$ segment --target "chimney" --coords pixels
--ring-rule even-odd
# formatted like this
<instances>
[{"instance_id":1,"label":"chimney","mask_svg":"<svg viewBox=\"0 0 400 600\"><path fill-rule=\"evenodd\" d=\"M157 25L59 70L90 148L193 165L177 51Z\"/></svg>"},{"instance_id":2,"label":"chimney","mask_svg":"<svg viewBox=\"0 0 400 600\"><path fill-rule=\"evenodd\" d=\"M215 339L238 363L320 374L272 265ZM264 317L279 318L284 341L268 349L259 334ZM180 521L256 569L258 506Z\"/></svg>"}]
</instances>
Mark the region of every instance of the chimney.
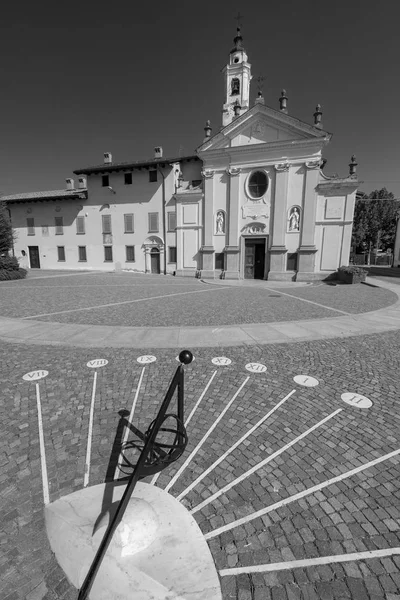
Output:
<instances>
[{"instance_id":1,"label":"chimney","mask_svg":"<svg viewBox=\"0 0 400 600\"><path fill-rule=\"evenodd\" d=\"M112 154L109 152L105 152L104 155L104 164L111 164L112 162Z\"/></svg>"},{"instance_id":2,"label":"chimney","mask_svg":"<svg viewBox=\"0 0 400 600\"><path fill-rule=\"evenodd\" d=\"M159 159L163 157L163 151L162 147L155 147L154 150L154 157L155 159Z\"/></svg>"},{"instance_id":3,"label":"chimney","mask_svg":"<svg viewBox=\"0 0 400 600\"><path fill-rule=\"evenodd\" d=\"M319 104L317 104L316 109L313 116L314 116L314 123L315 127L322 129L322 124L321 120L322 114L321 105Z\"/></svg>"},{"instance_id":4,"label":"chimney","mask_svg":"<svg viewBox=\"0 0 400 600\"><path fill-rule=\"evenodd\" d=\"M351 161L349 164L349 174L350 178L351 176L355 177L356 175L356 169L357 167L356 156L352 154Z\"/></svg>"},{"instance_id":5,"label":"chimney","mask_svg":"<svg viewBox=\"0 0 400 600\"><path fill-rule=\"evenodd\" d=\"M70 178L67 178L66 181L66 189L69 190L74 190L74 180Z\"/></svg>"},{"instance_id":6,"label":"chimney","mask_svg":"<svg viewBox=\"0 0 400 600\"><path fill-rule=\"evenodd\" d=\"M81 176L81 177L78 178L78 188L81 189L86 189L87 185L86 178Z\"/></svg>"},{"instance_id":7,"label":"chimney","mask_svg":"<svg viewBox=\"0 0 400 600\"><path fill-rule=\"evenodd\" d=\"M281 93L281 97L279 98L280 106L280 111L285 113L287 114L288 113L287 106L287 100L288 100L285 89L283 89Z\"/></svg>"}]
</instances>

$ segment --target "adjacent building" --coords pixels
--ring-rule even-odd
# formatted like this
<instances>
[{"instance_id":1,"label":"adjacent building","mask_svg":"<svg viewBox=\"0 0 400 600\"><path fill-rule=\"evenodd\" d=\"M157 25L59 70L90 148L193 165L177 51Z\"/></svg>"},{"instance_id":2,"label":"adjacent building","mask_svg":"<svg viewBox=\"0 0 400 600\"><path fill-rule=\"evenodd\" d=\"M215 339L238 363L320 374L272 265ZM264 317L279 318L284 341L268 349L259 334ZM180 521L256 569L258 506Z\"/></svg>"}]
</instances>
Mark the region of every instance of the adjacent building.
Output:
<instances>
[{"instance_id":1,"label":"adjacent building","mask_svg":"<svg viewBox=\"0 0 400 600\"><path fill-rule=\"evenodd\" d=\"M278 280L308 280L325 278L343 264L348 264L357 182L355 156L351 159L349 176L343 178L326 176L323 171L325 163L322 153L332 136L322 128L322 109L318 104L310 125L288 114L288 97L283 89L277 109L266 106L261 90L250 108L251 67L239 28L224 69L225 99L222 109L222 126L215 134L207 121L203 142L192 156L164 158L162 148L156 148L153 160L115 163L110 153L104 153L104 163L75 170L78 184L68 178L66 190L5 196L18 237L14 248L22 267L56 269L131 270L146 273L171 273L181 276L234 279L247 278Z\"/></svg>"}]
</instances>

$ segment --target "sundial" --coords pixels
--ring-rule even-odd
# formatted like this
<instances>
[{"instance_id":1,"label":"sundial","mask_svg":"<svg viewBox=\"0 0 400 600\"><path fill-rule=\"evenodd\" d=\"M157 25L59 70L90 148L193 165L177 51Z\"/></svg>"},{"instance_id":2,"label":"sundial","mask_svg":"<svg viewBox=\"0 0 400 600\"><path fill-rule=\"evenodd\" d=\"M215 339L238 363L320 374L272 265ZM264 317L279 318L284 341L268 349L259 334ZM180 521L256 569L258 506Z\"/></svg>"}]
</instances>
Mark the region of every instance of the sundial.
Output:
<instances>
[{"instance_id":1,"label":"sundial","mask_svg":"<svg viewBox=\"0 0 400 600\"><path fill-rule=\"evenodd\" d=\"M356 465L343 466L337 475L318 478L318 483L285 493L285 484L275 477L268 478L264 493L271 499L246 514L235 514L202 530L197 519L206 513L216 515L219 502L251 477L306 445L323 433L328 436L346 423L346 415L364 415L374 405L370 399L354 390L339 390L321 414L318 409L324 384L311 373L300 373L287 381L287 385L279 396L268 400L271 374L268 365L251 356L251 350L241 364L227 353L208 358L208 368L201 356L202 384L183 412L183 372L190 367L191 379L199 367L190 352L178 354L179 364L164 398L160 396L158 416L147 423L147 428L134 443L132 434L138 423L137 410L147 371L156 369L159 360L156 352L132 357L139 379L130 405L120 413L124 431L114 460L112 476L94 486L92 476L93 425L99 409L97 397L99 377L105 376L110 366L109 357L99 355L86 362L87 378L91 381L83 488L55 500L49 487L46 463L46 438L42 408L46 403L46 382L51 374L45 367L22 375L24 385L35 387L44 503L47 534L56 558L71 584L76 588L79 599L136 598L140 600L166 599L223 600L221 583L225 577L348 561L395 555L397 548L384 548L368 553L331 555L284 562L268 562L218 568L212 553L213 540L244 526L248 526L276 511L353 477L377 465L383 465L400 454L400 450L381 452L371 460L359 460ZM268 443L271 427L282 431L282 441L272 449L266 449L236 473L201 497L196 493L223 465L230 464L256 435L259 448ZM228 373L237 373L227 398L216 411L207 430L192 440L191 435L196 429L197 417L203 415ZM232 432L223 451L210 454L214 457L202 467L202 455L233 415L239 416L240 427ZM265 400L250 423L242 419L242 404L251 387L262 391ZM313 407L308 420L288 437L285 433L286 415L289 411L301 417L305 403ZM175 363L175 353L171 353L171 364ZM95 568L102 547L102 557ZM122 505L122 514L116 519Z\"/></svg>"}]
</instances>

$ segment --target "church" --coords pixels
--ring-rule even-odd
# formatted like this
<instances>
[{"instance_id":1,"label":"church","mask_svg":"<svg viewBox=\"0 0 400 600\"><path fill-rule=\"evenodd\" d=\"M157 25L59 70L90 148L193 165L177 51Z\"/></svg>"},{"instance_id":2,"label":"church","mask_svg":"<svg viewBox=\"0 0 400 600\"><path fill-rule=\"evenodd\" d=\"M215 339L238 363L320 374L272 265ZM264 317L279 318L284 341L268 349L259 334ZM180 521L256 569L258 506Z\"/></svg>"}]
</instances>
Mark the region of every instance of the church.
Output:
<instances>
[{"instance_id":1,"label":"church","mask_svg":"<svg viewBox=\"0 0 400 600\"><path fill-rule=\"evenodd\" d=\"M324 147L330 142L331 134L323 129L321 107L317 105L311 125L289 115L286 91L282 91L277 108L267 107L260 90L254 104L250 106L251 67L239 27L224 70L224 100L221 126L214 132L209 121L205 125L203 141L194 155L164 158L162 147L155 148L153 158L141 161L115 162L110 152L105 152L101 164L74 170L78 180L66 179L66 189L4 196L17 237L14 250L22 267L49 269L76 269L168 274L187 277L297 281L324 279L349 260L354 207L358 183L355 156L350 161L348 175L343 178L326 176L323 171L326 160L322 156Z\"/></svg>"}]
</instances>

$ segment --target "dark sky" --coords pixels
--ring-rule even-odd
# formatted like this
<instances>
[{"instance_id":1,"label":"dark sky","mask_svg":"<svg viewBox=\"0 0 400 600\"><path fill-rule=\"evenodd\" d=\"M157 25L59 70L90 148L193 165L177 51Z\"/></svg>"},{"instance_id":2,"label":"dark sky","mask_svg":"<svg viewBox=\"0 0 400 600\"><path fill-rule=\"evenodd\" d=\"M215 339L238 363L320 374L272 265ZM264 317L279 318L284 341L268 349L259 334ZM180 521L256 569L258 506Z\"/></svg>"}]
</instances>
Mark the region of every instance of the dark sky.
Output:
<instances>
[{"instance_id":1,"label":"dark sky","mask_svg":"<svg viewBox=\"0 0 400 600\"><path fill-rule=\"evenodd\" d=\"M239 9L243 15L242 32L254 76L264 75L264 96L267 105L277 108L281 89L287 89L289 114L312 124L316 103L322 104L324 129L334 134L325 154L328 162L325 172L347 175L350 156L356 153L362 190L369 191L385 186L400 197L400 181L399 41L398 32L399 11L394 0L282 0L273 2L248 0L242 4L223 0L167 1L84 0L66 1L8 2L1 12L0 31L0 72L1 76L0 113L0 193L61 189L74 169L101 163L105 151L112 152L114 161L125 161L152 157L154 145L163 145L165 157L192 153L203 140L205 119L210 119L215 133L220 126L223 97L222 68L227 62L236 28L235 16ZM253 79L252 98L256 97L257 87Z\"/></svg>"}]
</instances>

